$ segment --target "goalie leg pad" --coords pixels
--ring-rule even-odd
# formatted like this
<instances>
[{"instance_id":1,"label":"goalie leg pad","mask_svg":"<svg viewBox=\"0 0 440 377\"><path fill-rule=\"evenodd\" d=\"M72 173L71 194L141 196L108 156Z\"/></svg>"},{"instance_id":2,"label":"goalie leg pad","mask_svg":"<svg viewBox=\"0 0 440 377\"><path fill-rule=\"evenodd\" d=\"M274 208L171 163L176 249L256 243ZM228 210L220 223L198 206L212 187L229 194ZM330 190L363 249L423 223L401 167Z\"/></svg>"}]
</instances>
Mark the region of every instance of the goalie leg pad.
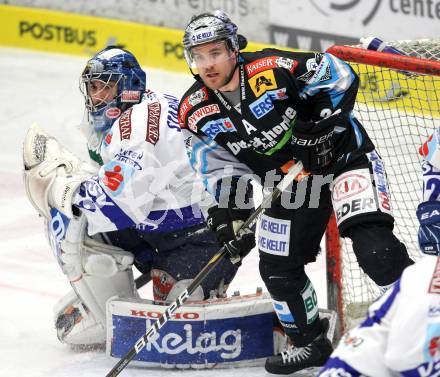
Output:
<instances>
[{"instance_id":1,"label":"goalie leg pad","mask_svg":"<svg viewBox=\"0 0 440 377\"><path fill-rule=\"evenodd\" d=\"M393 283L398 279L405 268L414 263L409 257L405 245L398 240L393 233L390 227L382 224L366 223L368 224L358 224L348 229L347 235L353 242L353 250L360 266L369 277L378 285L383 287Z\"/></svg>"},{"instance_id":2,"label":"goalie leg pad","mask_svg":"<svg viewBox=\"0 0 440 377\"><path fill-rule=\"evenodd\" d=\"M84 306L74 291L71 291L58 302L54 308L54 318L58 339L63 343L71 345L103 345L105 342L106 331L104 325L100 323L87 307Z\"/></svg>"},{"instance_id":3,"label":"goalie leg pad","mask_svg":"<svg viewBox=\"0 0 440 377\"><path fill-rule=\"evenodd\" d=\"M283 345L283 336L273 330L274 316L271 301L266 294L249 295L192 303L187 303L176 311L170 320L147 343L143 351L137 354L136 360L144 366L160 366L168 368L208 368L232 365L261 365L267 356L277 353ZM124 300L115 298L108 301L107 308L107 354L118 358L122 357L129 349L165 311L169 304L161 305L149 300Z\"/></svg>"},{"instance_id":4,"label":"goalie leg pad","mask_svg":"<svg viewBox=\"0 0 440 377\"><path fill-rule=\"evenodd\" d=\"M138 297L134 282L132 270L133 258L132 254L120 248L105 244L96 240L89 238L86 234L87 221L84 215L70 220L56 210L52 210L53 217L48 226L48 236L63 271L70 281L76 293L82 302L102 325L106 324L105 311L106 301L112 296L131 297Z\"/></svg>"}]
</instances>

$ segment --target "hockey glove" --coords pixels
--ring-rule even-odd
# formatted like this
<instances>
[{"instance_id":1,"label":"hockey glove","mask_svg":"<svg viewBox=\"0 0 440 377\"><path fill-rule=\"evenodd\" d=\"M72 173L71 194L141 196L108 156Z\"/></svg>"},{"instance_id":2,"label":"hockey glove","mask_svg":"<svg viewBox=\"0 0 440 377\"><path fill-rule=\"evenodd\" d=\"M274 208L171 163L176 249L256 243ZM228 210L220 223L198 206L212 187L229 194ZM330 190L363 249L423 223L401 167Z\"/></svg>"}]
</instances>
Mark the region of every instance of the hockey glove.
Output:
<instances>
[{"instance_id":1,"label":"hockey glove","mask_svg":"<svg viewBox=\"0 0 440 377\"><path fill-rule=\"evenodd\" d=\"M420 204L419 205L416 212L420 225L418 233L418 240L421 251L426 254L433 255L440 255L440 202L436 201L427 201Z\"/></svg>"},{"instance_id":2,"label":"hockey glove","mask_svg":"<svg viewBox=\"0 0 440 377\"><path fill-rule=\"evenodd\" d=\"M242 260L255 246L255 235L253 231L249 229L243 229L239 231L240 228L244 222L250 216L250 210L235 208L219 208L217 205L208 209L208 219L207 223L210 230L215 232L218 241L226 247L228 253L232 263L240 265Z\"/></svg>"},{"instance_id":3,"label":"hockey glove","mask_svg":"<svg viewBox=\"0 0 440 377\"><path fill-rule=\"evenodd\" d=\"M330 166L335 156L333 141L333 135L336 124L341 122L341 115L333 115L318 122L297 120L293 128L291 147L294 159L302 161L305 170L313 174L323 174Z\"/></svg>"}]
</instances>

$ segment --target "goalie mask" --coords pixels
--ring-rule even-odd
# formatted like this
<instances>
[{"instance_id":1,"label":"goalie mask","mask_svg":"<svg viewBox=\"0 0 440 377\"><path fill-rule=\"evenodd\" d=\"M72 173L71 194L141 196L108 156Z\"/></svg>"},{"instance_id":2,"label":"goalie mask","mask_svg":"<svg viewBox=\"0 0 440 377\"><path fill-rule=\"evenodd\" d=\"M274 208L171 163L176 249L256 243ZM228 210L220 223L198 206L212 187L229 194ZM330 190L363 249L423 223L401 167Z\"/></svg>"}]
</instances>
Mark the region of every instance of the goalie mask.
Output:
<instances>
[{"instance_id":1,"label":"goalie mask","mask_svg":"<svg viewBox=\"0 0 440 377\"><path fill-rule=\"evenodd\" d=\"M227 48L231 53L236 52L246 47L247 42L245 37L237 34L237 27L223 11L216 11L213 13L204 13L197 16L193 17L185 29L183 41L184 49L184 55L187 63L193 75L205 64L209 62L203 61L192 53L192 48L198 46L213 42L226 43ZM216 59L215 63L222 63L217 59L230 59L230 56L223 57L219 54L210 57L212 62Z\"/></svg>"},{"instance_id":2,"label":"goalie mask","mask_svg":"<svg viewBox=\"0 0 440 377\"><path fill-rule=\"evenodd\" d=\"M133 105L140 102L146 87L146 74L141 68L134 55L127 51L114 46L109 46L96 54L93 58L89 60L81 76L80 83L80 89L85 99L85 103L89 122L95 132L102 132L110 128L114 121L126 110Z\"/></svg>"}]
</instances>

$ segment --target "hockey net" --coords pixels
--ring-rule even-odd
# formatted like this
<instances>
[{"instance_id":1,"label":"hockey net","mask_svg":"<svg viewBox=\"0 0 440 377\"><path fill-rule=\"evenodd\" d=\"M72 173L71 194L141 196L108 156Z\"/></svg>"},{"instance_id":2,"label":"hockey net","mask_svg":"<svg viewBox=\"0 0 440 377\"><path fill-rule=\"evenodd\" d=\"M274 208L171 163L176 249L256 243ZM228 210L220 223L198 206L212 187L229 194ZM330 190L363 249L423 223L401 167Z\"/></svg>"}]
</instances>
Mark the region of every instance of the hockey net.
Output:
<instances>
[{"instance_id":1,"label":"hockey net","mask_svg":"<svg viewBox=\"0 0 440 377\"><path fill-rule=\"evenodd\" d=\"M350 63L360 77L360 84L355 111L357 117L367 130L385 164L390 188L394 216L396 221L394 231L396 235L406 246L411 257L415 260L421 257L417 241L418 222L415 213L420 197L422 182L419 148L440 124L440 39L388 43L409 56L402 56L345 46L333 46L327 51ZM329 224L326 235L328 295L328 308L337 310L340 319L341 331L351 328L365 315L367 307L380 293L379 289L361 270L354 255L350 240L339 238L334 215Z\"/></svg>"}]
</instances>

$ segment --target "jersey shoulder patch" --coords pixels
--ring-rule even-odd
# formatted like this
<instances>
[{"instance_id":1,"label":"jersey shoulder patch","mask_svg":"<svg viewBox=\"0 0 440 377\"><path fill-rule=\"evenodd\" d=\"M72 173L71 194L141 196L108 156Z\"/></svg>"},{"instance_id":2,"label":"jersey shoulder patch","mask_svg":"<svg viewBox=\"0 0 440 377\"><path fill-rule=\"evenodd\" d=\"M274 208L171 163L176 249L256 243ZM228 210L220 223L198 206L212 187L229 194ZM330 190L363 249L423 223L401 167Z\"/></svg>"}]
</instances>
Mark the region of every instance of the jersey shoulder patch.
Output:
<instances>
[{"instance_id":1,"label":"jersey shoulder patch","mask_svg":"<svg viewBox=\"0 0 440 377\"><path fill-rule=\"evenodd\" d=\"M191 89L186 92L181 101L179 107L179 111L178 116L179 120L179 124L181 128L187 128L187 114L193 107L198 105L203 102L207 101L209 97L208 93L208 89L204 86L197 85L192 87Z\"/></svg>"}]
</instances>

